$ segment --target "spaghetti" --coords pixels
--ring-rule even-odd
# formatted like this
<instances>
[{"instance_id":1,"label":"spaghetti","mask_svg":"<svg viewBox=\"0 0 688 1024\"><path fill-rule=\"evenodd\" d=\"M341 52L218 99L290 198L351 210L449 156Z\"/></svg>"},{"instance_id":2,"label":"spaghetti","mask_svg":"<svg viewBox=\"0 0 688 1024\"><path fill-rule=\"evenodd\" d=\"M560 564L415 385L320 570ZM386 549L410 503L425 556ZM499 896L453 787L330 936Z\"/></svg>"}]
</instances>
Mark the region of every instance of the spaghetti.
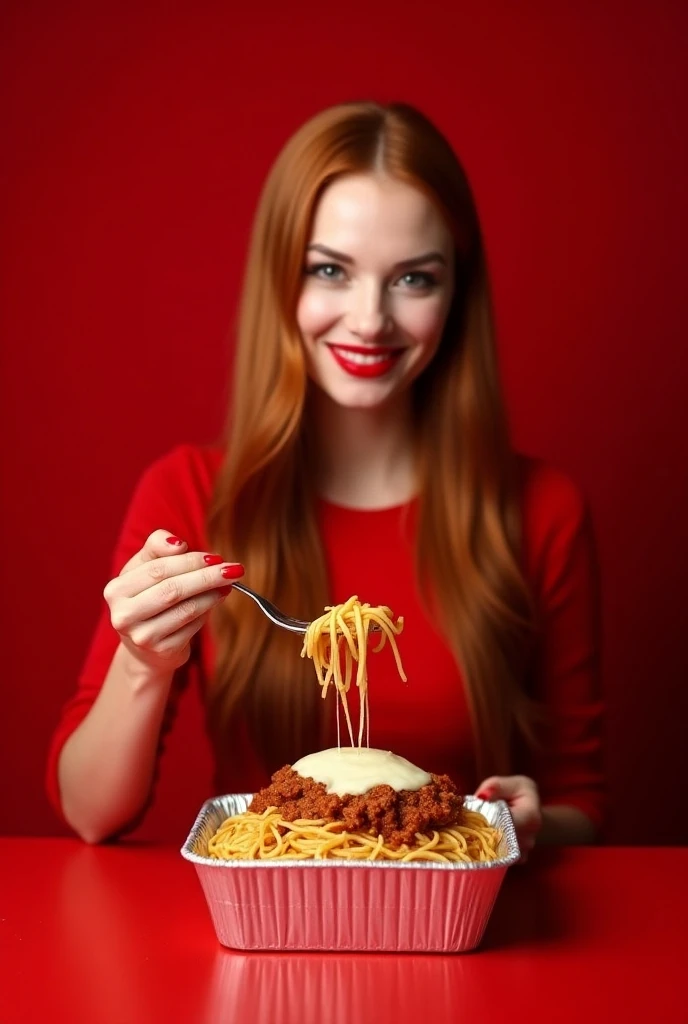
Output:
<instances>
[{"instance_id":1,"label":"spaghetti","mask_svg":"<svg viewBox=\"0 0 688 1024\"><path fill-rule=\"evenodd\" d=\"M501 832L490 825L482 814L467 810L450 777L431 775L389 751L369 749L362 750L363 731L368 715L367 643L371 630L381 634L375 653L390 641L401 680L406 681L395 638L403 629L403 617L394 621L391 608L360 603L356 595L343 604L327 607L324 614L307 626L301 657L311 657L324 699L332 682L345 715L352 747L340 748L338 716L338 748L316 752L273 774L271 785L255 794L248 810L227 818L207 843L211 859L278 861L293 860L478 862L495 860L500 856ZM354 662L360 703L357 750L346 696L354 677Z\"/></svg>"},{"instance_id":2,"label":"spaghetti","mask_svg":"<svg viewBox=\"0 0 688 1024\"><path fill-rule=\"evenodd\" d=\"M357 663L356 684L359 690L360 704L358 735L358 747L362 745L364 728L369 717L367 666L367 645L370 632L380 630L380 640L372 653L378 653L389 640L400 677L407 682L395 638L403 629L403 616L394 621L391 609L386 606L372 607L369 603L362 604L355 595L343 604L326 607L324 614L309 624L306 631L301 656L312 658L316 674L322 690L322 698L326 697L329 685L333 682L344 712L351 743L354 747L354 734L346 696L351 686L354 662ZM369 730L365 739L369 747ZM339 720L337 716L338 738L339 734ZM344 661L344 670L342 673L342 656Z\"/></svg>"},{"instance_id":3,"label":"spaghetti","mask_svg":"<svg viewBox=\"0 0 688 1024\"><path fill-rule=\"evenodd\" d=\"M386 843L382 834L376 836L369 832L347 831L342 822L314 819L284 820L278 808L270 807L260 814L248 811L227 818L209 841L208 852L212 859L269 860L315 860L330 859L368 861L396 861L402 863L417 861L456 862L483 862L499 858L500 831L492 827L480 812L462 810L460 824L423 834L417 833L414 845L403 844L397 850Z\"/></svg>"}]
</instances>

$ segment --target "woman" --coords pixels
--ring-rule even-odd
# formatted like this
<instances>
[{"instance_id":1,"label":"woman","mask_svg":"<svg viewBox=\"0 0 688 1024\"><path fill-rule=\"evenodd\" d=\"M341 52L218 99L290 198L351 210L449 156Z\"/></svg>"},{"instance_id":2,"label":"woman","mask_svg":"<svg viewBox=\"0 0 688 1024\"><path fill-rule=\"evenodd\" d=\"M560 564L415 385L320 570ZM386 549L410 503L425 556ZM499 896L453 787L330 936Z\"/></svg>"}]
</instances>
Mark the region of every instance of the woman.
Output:
<instances>
[{"instance_id":1,"label":"woman","mask_svg":"<svg viewBox=\"0 0 688 1024\"><path fill-rule=\"evenodd\" d=\"M329 108L302 127L283 149L267 181L256 218L243 296L232 402L226 444L216 450L180 447L148 469L135 493L117 548L104 613L78 687L54 738L48 772L49 792L68 823L89 842L133 828L151 798L159 746L190 673L202 688L215 755L217 792L246 791L262 787L273 770L333 741L333 704L321 701L311 665L299 659L299 640L271 625L248 598L228 590L240 576L288 613L308 620L354 593L372 604L389 604L407 620L400 647L410 685L401 685L391 658L381 653L371 664L372 745L400 753L429 771L449 774L463 791L508 800L526 853L537 838L576 843L593 840L601 819L600 706L597 694L594 573L589 532L580 495L563 474L511 452L499 389L485 260L477 215L465 175L447 142L423 116L407 106L358 103Z\"/></svg>"}]
</instances>

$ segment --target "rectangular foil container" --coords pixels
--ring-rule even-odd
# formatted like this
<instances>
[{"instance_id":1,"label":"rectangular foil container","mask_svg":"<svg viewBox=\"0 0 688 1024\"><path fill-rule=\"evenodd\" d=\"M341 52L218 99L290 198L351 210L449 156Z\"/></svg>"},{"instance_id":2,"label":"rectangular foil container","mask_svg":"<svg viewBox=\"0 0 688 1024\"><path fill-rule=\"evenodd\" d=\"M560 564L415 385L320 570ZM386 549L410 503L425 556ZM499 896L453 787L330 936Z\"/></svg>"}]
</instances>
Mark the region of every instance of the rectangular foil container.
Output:
<instances>
[{"instance_id":1,"label":"rectangular foil container","mask_svg":"<svg viewBox=\"0 0 688 1024\"><path fill-rule=\"evenodd\" d=\"M313 860L283 862L210 859L207 855L208 841L225 818L247 810L253 794L234 794L208 800L203 806L181 851L183 857L195 865L219 942L231 948L247 950L274 950L459 952L475 948L481 940L506 870L519 859L520 853L511 815L505 802L486 802L474 797L465 797L465 808L478 811L503 834L499 859L491 862L450 863Z\"/></svg>"}]
</instances>

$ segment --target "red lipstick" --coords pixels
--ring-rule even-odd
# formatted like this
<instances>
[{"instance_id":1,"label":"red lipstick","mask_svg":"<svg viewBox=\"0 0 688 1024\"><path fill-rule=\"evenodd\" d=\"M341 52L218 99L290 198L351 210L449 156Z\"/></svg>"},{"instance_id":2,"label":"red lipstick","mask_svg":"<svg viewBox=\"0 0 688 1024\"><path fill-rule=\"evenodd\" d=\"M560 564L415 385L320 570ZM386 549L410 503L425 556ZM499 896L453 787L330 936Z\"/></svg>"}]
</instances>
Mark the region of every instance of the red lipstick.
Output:
<instances>
[{"instance_id":1,"label":"red lipstick","mask_svg":"<svg viewBox=\"0 0 688 1024\"><path fill-rule=\"evenodd\" d=\"M365 346L337 345L329 344L330 351L338 364L345 372L352 376L367 379L383 377L393 368L404 350L403 348L390 348L386 346Z\"/></svg>"}]
</instances>

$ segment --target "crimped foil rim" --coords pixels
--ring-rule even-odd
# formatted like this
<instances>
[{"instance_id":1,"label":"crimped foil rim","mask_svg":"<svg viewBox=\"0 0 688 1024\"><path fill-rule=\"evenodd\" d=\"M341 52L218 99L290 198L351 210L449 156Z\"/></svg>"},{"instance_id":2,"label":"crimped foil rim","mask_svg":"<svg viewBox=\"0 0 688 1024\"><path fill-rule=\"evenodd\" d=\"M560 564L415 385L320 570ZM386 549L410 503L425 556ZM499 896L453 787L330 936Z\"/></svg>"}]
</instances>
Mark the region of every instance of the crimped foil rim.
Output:
<instances>
[{"instance_id":1,"label":"crimped foil rim","mask_svg":"<svg viewBox=\"0 0 688 1024\"><path fill-rule=\"evenodd\" d=\"M471 796L464 797L465 808L484 814L490 824L502 830L508 853L493 861L450 862L422 861L411 862L320 859L271 861L267 860L223 860L203 856L195 852L195 847L210 815L216 813L220 815L219 823L229 815L222 802L231 799L245 801L247 807L254 794L244 794L230 794L206 800L199 812L188 836L180 851L183 858L199 866L228 870L244 869L253 870L279 870L300 868L308 870L398 870L481 871L507 868L519 860L520 850L513 821L506 802L502 801L487 802Z\"/></svg>"}]
</instances>

